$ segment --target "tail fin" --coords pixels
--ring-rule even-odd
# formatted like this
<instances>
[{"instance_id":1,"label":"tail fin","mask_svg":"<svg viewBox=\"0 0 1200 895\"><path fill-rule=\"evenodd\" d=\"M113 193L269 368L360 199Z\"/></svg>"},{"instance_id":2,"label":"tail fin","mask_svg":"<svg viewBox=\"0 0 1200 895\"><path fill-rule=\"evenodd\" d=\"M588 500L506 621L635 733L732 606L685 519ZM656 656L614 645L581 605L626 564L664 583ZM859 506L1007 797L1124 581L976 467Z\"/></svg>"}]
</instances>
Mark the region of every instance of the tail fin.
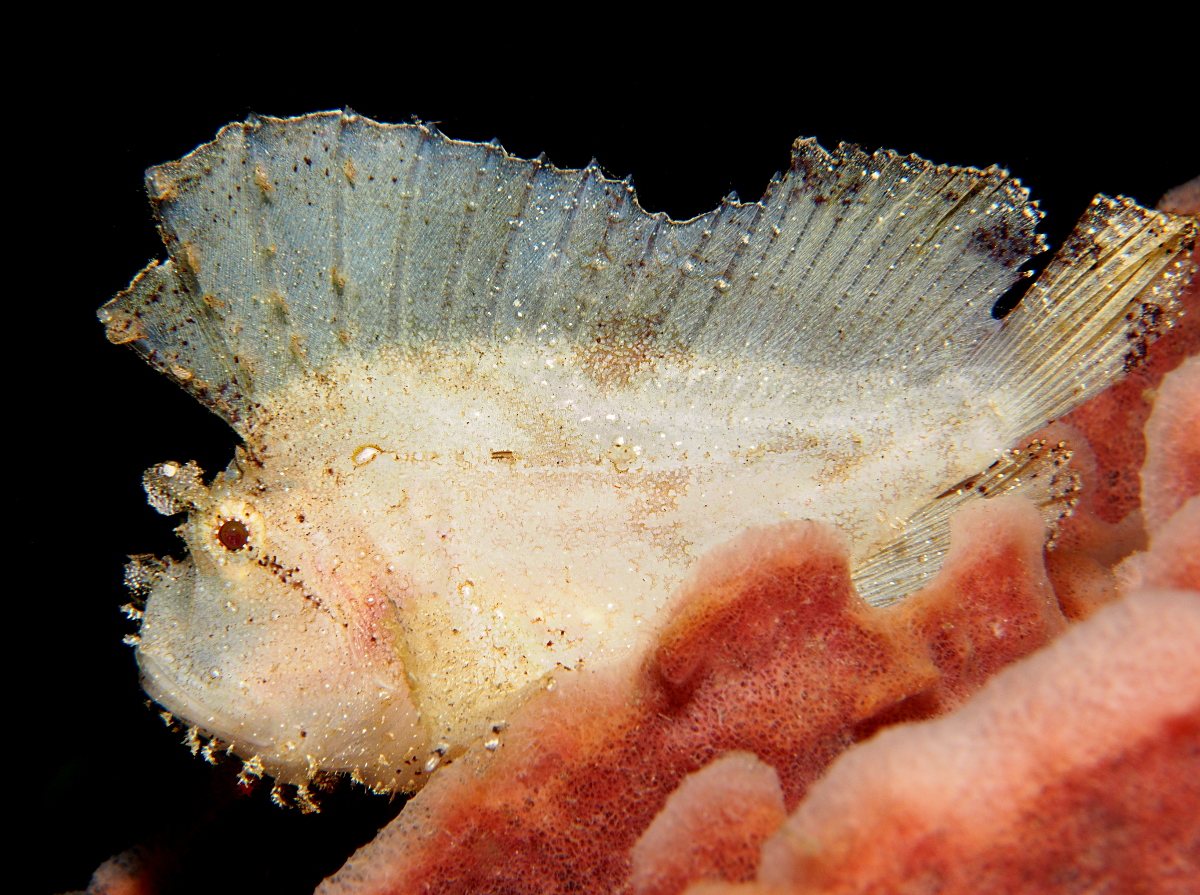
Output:
<instances>
[{"instance_id":1,"label":"tail fin","mask_svg":"<svg viewBox=\"0 0 1200 895\"><path fill-rule=\"evenodd\" d=\"M1063 414L1110 385L1141 360L1149 343L1172 324L1179 311L1176 298L1193 274L1190 257L1196 238L1197 219L1148 210L1127 199L1098 196L1061 250L993 336L984 341L968 360L989 393L997 395L1009 440L1015 440Z\"/></svg>"}]
</instances>

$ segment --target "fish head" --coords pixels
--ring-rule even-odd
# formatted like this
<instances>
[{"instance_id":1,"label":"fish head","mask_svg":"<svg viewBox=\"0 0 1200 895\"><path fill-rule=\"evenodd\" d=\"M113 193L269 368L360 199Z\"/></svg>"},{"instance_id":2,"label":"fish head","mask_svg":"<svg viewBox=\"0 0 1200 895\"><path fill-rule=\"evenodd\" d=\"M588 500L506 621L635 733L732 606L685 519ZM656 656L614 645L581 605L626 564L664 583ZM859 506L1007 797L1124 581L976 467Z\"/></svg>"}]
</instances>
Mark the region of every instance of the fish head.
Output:
<instances>
[{"instance_id":1,"label":"fish head","mask_svg":"<svg viewBox=\"0 0 1200 895\"><path fill-rule=\"evenodd\" d=\"M189 549L185 561L135 558L128 572L132 584L143 589L147 605L135 652L145 690L154 701L246 760L250 767L271 773L279 783L306 785L319 773L347 772L379 792L416 786L426 759L426 737L410 695L404 662L396 649L396 618L390 602L337 576L335 563L300 523L307 497L289 487L264 488L260 479L242 474L237 460L207 487L196 464L160 463L146 472L144 481L151 504L164 513L187 512L187 519L177 530Z\"/></svg>"}]
</instances>

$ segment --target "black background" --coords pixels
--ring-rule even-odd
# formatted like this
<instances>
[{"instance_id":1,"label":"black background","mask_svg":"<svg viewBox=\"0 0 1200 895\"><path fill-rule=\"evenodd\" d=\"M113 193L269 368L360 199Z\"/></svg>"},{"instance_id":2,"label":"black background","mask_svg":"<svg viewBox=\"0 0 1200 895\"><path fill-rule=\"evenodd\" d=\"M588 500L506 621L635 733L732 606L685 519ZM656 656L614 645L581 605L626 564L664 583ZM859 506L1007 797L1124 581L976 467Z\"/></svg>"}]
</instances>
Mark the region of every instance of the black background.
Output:
<instances>
[{"instance_id":1,"label":"black background","mask_svg":"<svg viewBox=\"0 0 1200 895\"><path fill-rule=\"evenodd\" d=\"M394 814L400 804L343 785L313 818L270 806L265 788L240 798L231 783L236 761L211 768L192 756L143 702L130 649L120 639L136 627L122 618L122 568L127 553L183 553L169 522L146 506L139 482L143 468L165 459L194 460L213 473L231 459L235 438L223 423L125 349L107 344L93 312L161 250L142 188L143 168L185 154L226 123L251 114L288 115L345 106L382 121L432 120L454 139L499 139L510 152L577 168L594 156L611 175L633 174L642 207L683 219L708 210L733 189L746 201L759 197L771 174L788 166L790 142L799 135L917 153L941 163L1007 166L1027 183L1048 214L1042 229L1058 243L1095 192L1124 193L1151 205L1166 189L1200 173L1193 97L1159 62L1148 87L1144 73L1087 75L1088 60L1055 54L1061 74L1000 49L942 58L940 47L915 48L926 64L864 59L851 48L818 65L802 44L769 74L733 48L671 45L690 61L671 62L581 39L482 58L456 45L403 51L373 35L334 62L304 63L302 51L186 47L188 60L171 58L171 35L155 34L134 53L83 47L42 59L39 111L9 109L22 205L34 213L9 267L10 359L17 398L8 473L18 486L6 541L10 566L19 570L10 593L13 664L7 680L18 709L6 734L9 774L15 778L33 892L82 888L100 861L152 835L176 832L185 842L176 891L306 892ZM354 57L392 53L396 64L360 69Z\"/></svg>"}]
</instances>

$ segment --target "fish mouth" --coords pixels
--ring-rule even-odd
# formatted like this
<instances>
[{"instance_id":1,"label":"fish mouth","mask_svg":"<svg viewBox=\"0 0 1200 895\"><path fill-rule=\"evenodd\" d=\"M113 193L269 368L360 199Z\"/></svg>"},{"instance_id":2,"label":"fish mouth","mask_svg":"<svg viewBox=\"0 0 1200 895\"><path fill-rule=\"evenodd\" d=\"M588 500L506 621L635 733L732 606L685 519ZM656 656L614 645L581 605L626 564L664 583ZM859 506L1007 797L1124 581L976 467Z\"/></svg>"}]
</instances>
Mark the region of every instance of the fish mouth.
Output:
<instances>
[{"instance_id":1,"label":"fish mouth","mask_svg":"<svg viewBox=\"0 0 1200 895\"><path fill-rule=\"evenodd\" d=\"M168 572L159 576L148 596L139 642L135 650L142 687L148 696L182 722L197 728L207 736L235 743L242 749L256 750L269 747L271 741L252 725L244 712L236 710L238 693L229 670L219 658L220 652L197 649L205 640L188 636L211 622L212 608L205 616L203 607L214 602L212 595L206 595L194 562L190 557L187 561L170 563Z\"/></svg>"},{"instance_id":2,"label":"fish mouth","mask_svg":"<svg viewBox=\"0 0 1200 895\"><path fill-rule=\"evenodd\" d=\"M142 687L150 698L169 712L185 722L201 729L206 735L256 748L267 748L271 745L268 740L248 734L242 724L215 711L195 693L195 687L179 679L177 671L156 654L157 650L139 648L136 652Z\"/></svg>"},{"instance_id":3,"label":"fish mouth","mask_svg":"<svg viewBox=\"0 0 1200 895\"><path fill-rule=\"evenodd\" d=\"M191 560L172 563L156 576L148 595L135 655L146 695L190 729L187 743L195 748L197 734L239 757L285 783L304 784L319 770L357 772L381 792L411 785L417 756L429 737L412 702L400 669L383 675L370 659L355 655L352 635L325 610L299 598L294 587L254 565L249 576L211 571Z\"/></svg>"}]
</instances>

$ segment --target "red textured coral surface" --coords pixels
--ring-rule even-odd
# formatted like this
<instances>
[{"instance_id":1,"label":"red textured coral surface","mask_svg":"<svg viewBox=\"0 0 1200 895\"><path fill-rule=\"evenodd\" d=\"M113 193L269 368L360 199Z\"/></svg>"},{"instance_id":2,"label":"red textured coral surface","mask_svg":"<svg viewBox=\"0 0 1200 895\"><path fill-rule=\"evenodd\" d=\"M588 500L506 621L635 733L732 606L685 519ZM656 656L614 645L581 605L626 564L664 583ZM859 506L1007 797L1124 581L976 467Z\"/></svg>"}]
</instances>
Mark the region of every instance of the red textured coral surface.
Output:
<instances>
[{"instance_id":1,"label":"red textured coral surface","mask_svg":"<svg viewBox=\"0 0 1200 895\"><path fill-rule=\"evenodd\" d=\"M1095 509L1098 476L1096 458L1083 434L1071 426L1055 422L1036 436L1052 443L1065 443L1073 453L1070 465L1079 474L1081 485L1072 515L1062 522L1053 547L1046 552L1045 558L1048 576L1065 615L1074 621L1085 618L1097 609L1119 597L1114 569L1119 562L1137 551L1146 549L1148 541L1140 508L1128 513L1120 522L1112 523L1101 518Z\"/></svg>"},{"instance_id":2,"label":"red textured coral surface","mask_svg":"<svg viewBox=\"0 0 1200 895\"><path fill-rule=\"evenodd\" d=\"M1066 629L1066 621L1045 574L1041 555L1046 533L1041 519L1029 503L1017 498L999 498L965 507L951 521L952 548L935 580L925 589L886 612L925 649L939 672L938 682L921 696L930 711L927 716L910 708L901 720L911 720L953 710L980 687L996 672L1048 642Z\"/></svg>"},{"instance_id":3,"label":"red textured coral surface","mask_svg":"<svg viewBox=\"0 0 1200 895\"><path fill-rule=\"evenodd\" d=\"M962 710L931 722L894 728L845 755L811 791L805 803L764 847L758 884L743 891L781 893L922 892L957 893L1044 892L1195 892L1200 879L1200 651L1200 597L1187 591L1151 591L1132 596L1101 611L1045 650L1001 673Z\"/></svg>"},{"instance_id":4,"label":"red textured coral surface","mask_svg":"<svg viewBox=\"0 0 1200 895\"><path fill-rule=\"evenodd\" d=\"M833 758L883 724L929 715L963 699L996 669L1044 644L1065 624L1049 591L1041 566L1042 523L1030 504L1003 497L975 508L956 524L951 557L937 582L902 609L872 610L852 595L843 545L830 530L813 523L797 523L750 533L702 563L675 616L648 654L624 668L580 675L531 700L517 716L496 753L475 749L436 776L395 821L323 886L323 892L617 892L629 886L630 851L684 777L731 750L749 750L778 771L785 803L792 809Z\"/></svg>"},{"instance_id":5,"label":"red textured coral surface","mask_svg":"<svg viewBox=\"0 0 1200 895\"><path fill-rule=\"evenodd\" d=\"M1191 358L1163 380L1153 412L1146 426L1147 456L1142 475L1142 500L1147 529L1153 534L1166 523L1188 499L1200 493L1200 358Z\"/></svg>"},{"instance_id":6,"label":"red textured coral surface","mask_svg":"<svg viewBox=\"0 0 1200 895\"><path fill-rule=\"evenodd\" d=\"M1124 590L1131 591L1147 587L1160 588L1176 588L1200 591L1200 496L1192 498L1163 526L1154 534L1151 550L1130 558L1117 569L1117 576Z\"/></svg>"},{"instance_id":7,"label":"red textured coral surface","mask_svg":"<svg viewBox=\"0 0 1200 895\"><path fill-rule=\"evenodd\" d=\"M1145 426L1153 408L1155 394L1165 374L1179 366L1185 358L1200 353L1200 277L1180 297L1183 314L1168 333L1154 343L1144 362L1122 380L1064 417L1064 421L1082 432L1090 445L1097 461L1094 506L1099 519L1116 524L1140 506L1141 483L1140 476L1146 453ZM1191 257L1200 265L1199 248Z\"/></svg>"}]
</instances>

